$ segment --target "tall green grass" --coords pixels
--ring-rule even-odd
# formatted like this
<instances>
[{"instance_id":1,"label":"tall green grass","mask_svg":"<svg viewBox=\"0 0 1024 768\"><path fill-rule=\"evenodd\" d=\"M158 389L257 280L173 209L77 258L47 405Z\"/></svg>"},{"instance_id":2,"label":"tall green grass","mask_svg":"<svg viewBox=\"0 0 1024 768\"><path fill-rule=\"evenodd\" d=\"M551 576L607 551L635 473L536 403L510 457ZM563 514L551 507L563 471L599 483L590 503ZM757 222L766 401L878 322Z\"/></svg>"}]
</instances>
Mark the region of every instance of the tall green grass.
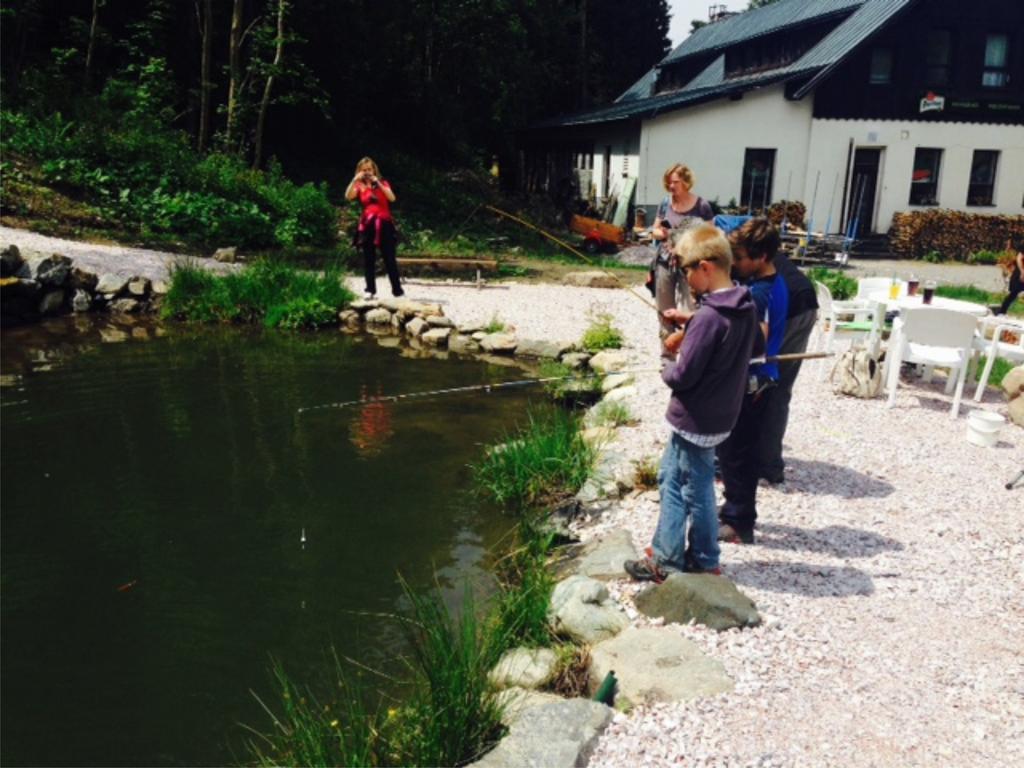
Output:
<instances>
[{"instance_id":1,"label":"tall green grass","mask_svg":"<svg viewBox=\"0 0 1024 768\"><path fill-rule=\"evenodd\" d=\"M524 515L515 529L516 545L497 564L499 590L494 603L491 619L498 636L505 639L508 646L523 645L534 647L546 647L551 645L553 638L548 618L548 610L555 580L546 563L553 543L554 534L543 530L533 515Z\"/></svg>"},{"instance_id":2,"label":"tall green grass","mask_svg":"<svg viewBox=\"0 0 1024 768\"><path fill-rule=\"evenodd\" d=\"M342 273L334 267L321 274L300 270L281 262L261 260L235 273L216 275L188 261L174 268L171 275L171 284L162 309L164 317L183 319L194 322L250 323L261 322L267 326L288 328L313 327L334 323L337 311L354 299L353 293L344 285Z\"/></svg>"},{"instance_id":3,"label":"tall green grass","mask_svg":"<svg viewBox=\"0 0 1024 768\"><path fill-rule=\"evenodd\" d=\"M467 585L457 614L450 611L438 589L418 594L403 580L402 585L410 608L409 615L394 618L401 623L410 651L406 660L408 675L403 687L409 695L394 708L369 708L370 692L347 677L335 655L335 693L330 699L318 697L310 687L301 687L291 680L278 662L272 668L279 698L277 710L259 700L271 723L268 733L244 725L251 735L247 749L257 766L459 766L475 761L503 736L502 705L488 674L508 646L507 637L482 615Z\"/></svg>"},{"instance_id":4,"label":"tall green grass","mask_svg":"<svg viewBox=\"0 0 1024 768\"><path fill-rule=\"evenodd\" d=\"M535 409L527 412L527 421L502 444L491 448L480 463L472 467L477 488L498 503L521 510L541 504L560 493L576 493L592 471L597 451L582 439L579 418L558 409Z\"/></svg>"}]
</instances>

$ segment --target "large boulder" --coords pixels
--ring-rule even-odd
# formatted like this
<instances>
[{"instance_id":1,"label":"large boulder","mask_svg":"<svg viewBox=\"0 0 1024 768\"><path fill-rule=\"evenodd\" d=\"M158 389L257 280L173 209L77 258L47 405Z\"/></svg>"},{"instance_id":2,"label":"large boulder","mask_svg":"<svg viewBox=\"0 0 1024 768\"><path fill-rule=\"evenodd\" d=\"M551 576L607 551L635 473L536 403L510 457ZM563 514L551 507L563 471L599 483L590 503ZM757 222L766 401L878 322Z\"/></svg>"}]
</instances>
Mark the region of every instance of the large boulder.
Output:
<instances>
[{"instance_id":1,"label":"large boulder","mask_svg":"<svg viewBox=\"0 0 1024 768\"><path fill-rule=\"evenodd\" d=\"M471 338L473 337L460 333L455 333L450 336L448 340L448 350L454 353L465 354L470 354L479 351L480 347L478 343Z\"/></svg>"},{"instance_id":2,"label":"large boulder","mask_svg":"<svg viewBox=\"0 0 1024 768\"><path fill-rule=\"evenodd\" d=\"M426 320L418 316L413 316L406 324L405 329L407 334L411 337L419 337L429 326Z\"/></svg>"},{"instance_id":3,"label":"large boulder","mask_svg":"<svg viewBox=\"0 0 1024 768\"><path fill-rule=\"evenodd\" d=\"M24 262L23 258L18 247L11 243L0 251L0 278L12 277L16 275Z\"/></svg>"},{"instance_id":4,"label":"large boulder","mask_svg":"<svg viewBox=\"0 0 1024 768\"><path fill-rule=\"evenodd\" d=\"M96 292L111 297L115 296L124 290L128 282L128 278L115 274L107 273L100 276L95 287Z\"/></svg>"},{"instance_id":5,"label":"large boulder","mask_svg":"<svg viewBox=\"0 0 1024 768\"><path fill-rule=\"evenodd\" d=\"M503 333L491 333L483 336L479 341L481 348L487 352L497 354L510 354L514 353L517 347L517 339L513 334Z\"/></svg>"},{"instance_id":6,"label":"large boulder","mask_svg":"<svg viewBox=\"0 0 1024 768\"><path fill-rule=\"evenodd\" d=\"M499 689L512 688L535 689L543 686L552 680L557 670L557 656L554 651L548 648L532 648L519 647L506 652L489 675L491 682Z\"/></svg>"},{"instance_id":7,"label":"large boulder","mask_svg":"<svg viewBox=\"0 0 1024 768\"><path fill-rule=\"evenodd\" d=\"M703 654L697 645L670 628L663 627L643 628L630 627L614 638L600 643L591 649L590 686L592 695L609 672L613 670L618 681L617 706L624 708L635 705L688 700L730 691L734 685L721 663Z\"/></svg>"},{"instance_id":8,"label":"large boulder","mask_svg":"<svg viewBox=\"0 0 1024 768\"><path fill-rule=\"evenodd\" d=\"M571 272L566 274L563 279L563 283L569 286L595 288L620 288L620 281L607 272L593 270L591 271Z\"/></svg>"},{"instance_id":9,"label":"large boulder","mask_svg":"<svg viewBox=\"0 0 1024 768\"><path fill-rule=\"evenodd\" d=\"M478 768L574 768L586 765L599 736L610 723L615 713L606 705L584 699L573 699L549 703L527 709L512 721L509 733L493 750L471 766Z\"/></svg>"},{"instance_id":10,"label":"large boulder","mask_svg":"<svg viewBox=\"0 0 1024 768\"><path fill-rule=\"evenodd\" d=\"M386 309L382 307L377 307L366 312L365 321L368 326L386 326L391 324L392 314Z\"/></svg>"},{"instance_id":11,"label":"large boulder","mask_svg":"<svg viewBox=\"0 0 1024 768\"><path fill-rule=\"evenodd\" d=\"M543 340L519 339L516 349L516 354L520 356L525 356L537 358L557 359L574 347L572 342L563 342Z\"/></svg>"},{"instance_id":12,"label":"large boulder","mask_svg":"<svg viewBox=\"0 0 1024 768\"><path fill-rule=\"evenodd\" d=\"M433 328L422 334L421 339L425 345L435 347L443 347L447 346L447 340L451 333L451 328Z\"/></svg>"},{"instance_id":13,"label":"large boulder","mask_svg":"<svg viewBox=\"0 0 1024 768\"><path fill-rule=\"evenodd\" d=\"M591 355L585 352L568 352L561 357L561 362L572 370L580 370L585 369L588 365Z\"/></svg>"},{"instance_id":14,"label":"large boulder","mask_svg":"<svg viewBox=\"0 0 1024 768\"><path fill-rule=\"evenodd\" d=\"M601 374L613 373L625 369L628 364L628 358L625 352L618 350L602 350L593 356L589 361L590 368Z\"/></svg>"},{"instance_id":15,"label":"large boulder","mask_svg":"<svg viewBox=\"0 0 1024 768\"><path fill-rule=\"evenodd\" d=\"M214 260L223 263L234 263L238 260L237 246L218 248L214 253L212 257Z\"/></svg>"},{"instance_id":16,"label":"large boulder","mask_svg":"<svg viewBox=\"0 0 1024 768\"><path fill-rule=\"evenodd\" d=\"M601 582L585 576L575 575L560 582L554 588L549 609L549 619L557 632L584 643L592 644L616 635L628 626L629 620L617 603L610 598L607 588Z\"/></svg>"},{"instance_id":17,"label":"large boulder","mask_svg":"<svg viewBox=\"0 0 1024 768\"><path fill-rule=\"evenodd\" d=\"M684 624L694 621L720 631L733 628L753 627L761 624L761 618L752 600L737 589L731 581L721 576L706 574L693 574L673 573L662 584L654 586L637 595L635 603L639 611L650 617L662 617L668 622Z\"/></svg>"},{"instance_id":18,"label":"large boulder","mask_svg":"<svg viewBox=\"0 0 1024 768\"><path fill-rule=\"evenodd\" d=\"M599 539L591 541L583 546L577 557L575 568L577 574L595 579L604 580L616 579L624 577L624 562L638 557L629 532L620 528L609 532Z\"/></svg>"},{"instance_id":19,"label":"large boulder","mask_svg":"<svg viewBox=\"0 0 1024 768\"><path fill-rule=\"evenodd\" d=\"M76 289L72 301L72 308L74 312L79 313L90 311L92 304L92 296L87 290L81 289Z\"/></svg>"},{"instance_id":20,"label":"large boulder","mask_svg":"<svg viewBox=\"0 0 1024 768\"><path fill-rule=\"evenodd\" d=\"M49 256L35 255L28 257L21 269L21 273L29 272L25 276L35 280L41 285L45 287L55 288L63 286L71 273L72 260L66 256L59 254L53 254Z\"/></svg>"},{"instance_id":21,"label":"large boulder","mask_svg":"<svg viewBox=\"0 0 1024 768\"><path fill-rule=\"evenodd\" d=\"M80 268L74 267L71 272L70 279L70 287L76 290L82 290L92 292L96 290L98 279L96 274Z\"/></svg>"},{"instance_id":22,"label":"large boulder","mask_svg":"<svg viewBox=\"0 0 1024 768\"><path fill-rule=\"evenodd\" d=\"M63 289L59 288L48 291L41 298L38 309L39 313L43 315L50 315L55 314L60 311L64 303L65 293Z\"/></svg>"}]
</instances>

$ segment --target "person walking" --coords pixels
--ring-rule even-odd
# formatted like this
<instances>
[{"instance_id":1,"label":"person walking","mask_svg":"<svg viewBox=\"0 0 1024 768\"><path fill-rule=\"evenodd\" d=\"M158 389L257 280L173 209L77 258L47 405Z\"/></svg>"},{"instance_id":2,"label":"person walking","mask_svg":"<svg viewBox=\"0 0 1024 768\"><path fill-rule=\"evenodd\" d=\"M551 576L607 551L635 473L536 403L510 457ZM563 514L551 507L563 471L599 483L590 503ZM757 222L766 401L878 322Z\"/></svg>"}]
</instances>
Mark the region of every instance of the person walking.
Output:
<instances>
[{"instance_id":1,"label":"person walking","mask_svg":"<svg viewBox=\"0 0 1024 768\"><path fill-rule=\"evenodd\" d=\"M405 294L400 283L396 256L397 244L397 234L389 204L396 202L396 197L388 181L382 178L377 164L369 157L363 157L356 165L355 173L345 192L346 200L358 200L364 209L358 223L356 245L363 251L366 298L374 298L376 294L376 253L378 248L383 259L391 286L392 296L399 297Z\"/></svg>"},{"instance_id":2,"label":"person walking","mask_svg":"<svg viewBox=\"0 0 1024 768\"><path fill-rule=\"evenodd\" d=\"M696 181L690 168L680 163L676 163L667 169L663 176L663 185L668 194L660 204L650 231L657 248L654 267L655 297L660 319L659 335L662 342L675 330L674 324L663 315L667 309L692 310L694 306L686 280L682 277L677 258L673 252L673 236L713 219L714 213L709 203L691 191ZM667 361L673 360L675 356L663 348L662 357Z\"/></svg>"},{"instance_id":3,"label":"person walking","mask_svg":"<svg viewBox=\"0 0 1024 768\"><path fill-rule=\"evenodd\" d=\"M1006 314L1009 309L1024 290L1024 282L1021 281L1024 274L1024 236L1009 243L1008 253L1013 254L1012 261L1006 260L1003 264L1003 269L1008 278L1008 293L999 307L995 314L1000 315Z\"/></svg>"}]
</instances>

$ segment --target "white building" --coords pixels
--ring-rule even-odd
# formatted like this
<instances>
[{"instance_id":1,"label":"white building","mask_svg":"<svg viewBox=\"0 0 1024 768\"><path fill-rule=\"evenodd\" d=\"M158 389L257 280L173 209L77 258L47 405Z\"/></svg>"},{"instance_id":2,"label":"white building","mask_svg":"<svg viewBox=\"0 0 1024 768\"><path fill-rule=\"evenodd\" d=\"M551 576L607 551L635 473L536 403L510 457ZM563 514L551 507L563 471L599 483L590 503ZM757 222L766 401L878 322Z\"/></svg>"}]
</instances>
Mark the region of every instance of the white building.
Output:
<instances>
[{"instance_id":1,"label":"white building","mask_svg":"<svg viewBox=\"0 0 1024 768\"><path fill-rule=\"evenodd\" d=\"M976 213L1024 214L1024 0L788 0L716 21L698 30L610 106L542 123L527 156L535 158L543 147L548 171L561 168L551 157L570 148L562 163L591 168L594 190L599 197L614 191L624 175L637 177L635 204L651 209L663 198L662 173L676 161L689 165L697 178L695 192L724 206L732 202L753 210L780 199L804 201L814 229L863 234L887 231L894 213L934 206Z\"/></svg>"}]
</instances>

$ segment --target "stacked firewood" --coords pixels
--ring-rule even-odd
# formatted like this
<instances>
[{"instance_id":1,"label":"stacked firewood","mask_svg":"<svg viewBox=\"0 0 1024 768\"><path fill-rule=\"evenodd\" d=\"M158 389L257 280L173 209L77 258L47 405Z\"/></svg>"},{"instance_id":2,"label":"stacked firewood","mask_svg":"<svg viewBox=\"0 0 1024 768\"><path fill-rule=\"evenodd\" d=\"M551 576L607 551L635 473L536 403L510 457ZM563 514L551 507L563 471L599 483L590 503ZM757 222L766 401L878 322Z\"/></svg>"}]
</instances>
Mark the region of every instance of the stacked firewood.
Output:
<instances>
[{"instance_id":1,"label":"stacked firewood","mask_svg":"<svg viewBox=\"0 0 1024 768\"><path fill-rule=\"evenodd\" d=\"M965 260L970 254L985 250L1000 252L1005 249L1007 238L1024 237L1024 216L1003 216L972 214L943 209L895 213L889 233L890 248L893 252L906 257L919 258L936 251L945 259Z\"/></svg>"},{"instance_id":2,"label":"stacked firewood","mask_svg":"<svg viewBox=\"0 0 1024 768\"><path fill-rule=\"evenodd\" d=\"M767 212L767 216L772 223L779 226L785 217L787 222L787 226L805 230L805 221L806 207L802 202L796 201L787 201L783 200L770 205Z\"/></svg>"}]
</instances>

